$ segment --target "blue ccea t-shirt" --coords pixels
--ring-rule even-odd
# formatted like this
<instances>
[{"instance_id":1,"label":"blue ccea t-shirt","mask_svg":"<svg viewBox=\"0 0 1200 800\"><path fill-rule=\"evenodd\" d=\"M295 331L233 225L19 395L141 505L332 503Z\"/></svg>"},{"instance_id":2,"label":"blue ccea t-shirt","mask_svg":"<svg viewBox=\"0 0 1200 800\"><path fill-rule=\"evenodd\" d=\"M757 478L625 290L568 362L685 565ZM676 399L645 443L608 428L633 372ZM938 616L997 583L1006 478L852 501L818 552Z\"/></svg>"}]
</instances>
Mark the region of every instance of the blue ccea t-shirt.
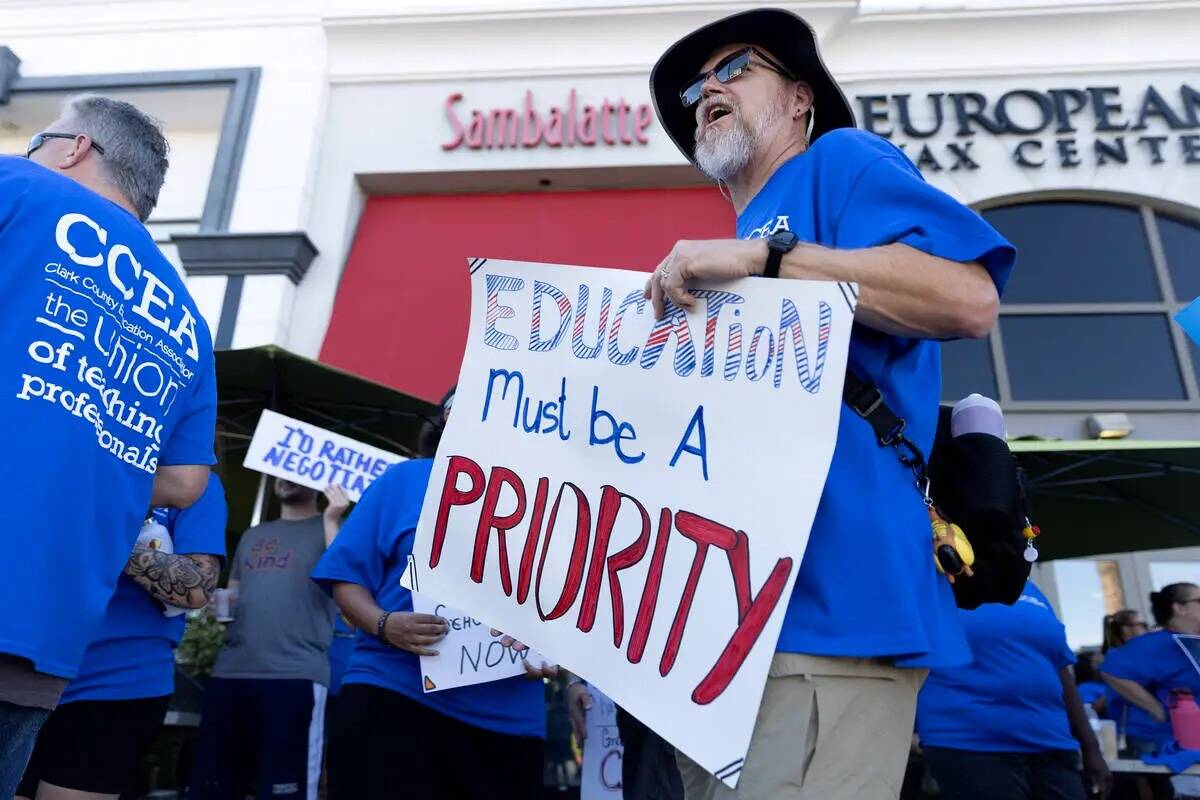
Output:
<instances>
[{"instance_id":1,"label":"blue ccea t-shirt","mask_svg":"<svg viewBox=\"0 0 1200 800\"><path fill-rule=\"evenodd\" d=\"M21 611L0 615L0 652L30 659L39 672L74 678L87 644L98 628L149 506L155 470L164 465L212 465L216 394L211 335L177 271L161 254L147 230L132 214L74 181L24 158L0 156L0 297L4 297L4 325L0 327L0 430L6 447L0 465L0 484L8 494L5 523L0 533L0 608Z\"/></svg>"},{"instance_id":2,"label":"blue ccea t-shirt","mask_svg":"<svg viewBox=\"0 0 1200 800\"><path fill-rule=\"evenodd\" d=\"M1175 634L1168 630L1158 630L1135 637L1120 647L1109 651L1100 668L1103 674L1136 682L1153 694L1169 709L1170 690L1187 689L1200 698L1200 675L1175 640ZM1161 743L1173 740L1170 722L1158 723L1148 714L1129 703L1124 711L1125 702L1122 698L1113 713L1122 715L1117 721L1126 721L1126 734Z\"/></svg>"},{"instance_id":3,"label":"blue ccea t-shirt","mask_svg":"<svg viewBox=\"0 0 1200 800\"><path fill-rule=\"evenodd\" d=\"M779 651L831 656L892 658L900 666L947 666L969 660L949 584L934 567L928 518L910 472L889 448L880 448L867 421L843 408L833 459L778 642ZM899 148L874 135L851 128L823 134L810 149L783 164L737 218L737 235L744 239L763 238L786 228L803 241L840 249L858 249L900 243L951 261L980 261L1002 291L1015 260L1015 249L975 213L927 183ZM895 337L855 324L849 350L849 369L878 386L887 405L908 423L907 435L928 455L934 437L940 393L940 345L935 341Z\"/></svg>"},{"instance_id":4,"label":"blue ccea t-shirt","mask_svg":"<svg viewBox=\"0 0 1200 800\"><path fill-rule=\"evenodd\" d=\"M379 606L389 611L412 612L412 594L399 583L411 553L416 526L433 464L431 459L403 461L390 467L367 490L312 573L315 581L329 592L336 581L360 584L372 592ZM423 689L418 655L381 644L373 635L359 634L341 685L367 684L398 692L438 712L481 728L505 734L545 738L546 732L544 688L542 682L518 677L426 694Z\"/></svg>"},{"instance_id":5,"label":"blue ccea t-shirt","mask_svg":"<svg viewBox=\"0 0 1200 800\"><path fill-rule=\"evenodd\" d=\"M68 685L60 701L66 703L83 700L124 700L159 697L171 694L174 689L174 650L183 637L186 616L165 617L162 605L129 576L122 573L96 636L88 646L77 676ZM151 513L170 533L175 554L208 554L224 558L225 552L227 512L224 492L220 480L213 473L201 498L185 510L156 508Z\"/></svg>"},{"instance_id":6,"label":"blue ccea t-shirt","mask_svg":"<svg viewBox=\"0 0 1200 800\"><path fill-rule=\"evenodd\" d=\"M1066 641L1065 631L1042 592L1029 580L1015 605L985 604L972 611L959 611L973 656L970 665L932 670L918 697L917 730L922 745L985 752L1034 752L1076 750L1079 746L1070 733L1060 673L1076 660Z\"/></svg>"}]
</instances>

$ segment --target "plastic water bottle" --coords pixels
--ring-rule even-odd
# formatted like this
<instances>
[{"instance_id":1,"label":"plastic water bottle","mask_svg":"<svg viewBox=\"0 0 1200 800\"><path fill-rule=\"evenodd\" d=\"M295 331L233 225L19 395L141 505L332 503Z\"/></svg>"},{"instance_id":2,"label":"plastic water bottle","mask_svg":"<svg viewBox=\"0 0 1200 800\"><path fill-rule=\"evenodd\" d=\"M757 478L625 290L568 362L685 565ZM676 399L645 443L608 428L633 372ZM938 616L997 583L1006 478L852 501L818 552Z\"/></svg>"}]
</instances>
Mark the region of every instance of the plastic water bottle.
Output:
<instances>
[{"instance_id":1,"label":"plastic water bottle","mask_svg":"<svg viewBox=\"0 0 1200 800\"><path fill-rule=\"evenodd\" d=\"M1191 750L1200 750L1200 708L1189 691L1179 690L1172 693L1169 712L1173 733L1181 748Z\"/></svg>"},{"instance_id":2,"label":"plastic water bottle","mask_svg":"<svg viewBox=\"0 0 1200 800\"><path fill-rule=\"evenodd\" d=\"M173 553L173 540L167 528L152 517L145 521L137 539L137 545L153 550L169 554ZM171 618L185 613L187 609L163 603L163 613L165 617Z\"/></svg>"},{"instance_id":3,"label":"plastic water bottle","mask_svg":"<svg viewBox=\"0 0 1200 800\"><path fill-rule=\"evenodd\" d=\"M951 433L953 437L974 433L984 433L1006 440L1006 431L1003 413L999 406L993 399L974 393L961 400L954 406L951 416Z\"/></svg>"}]
</instances>

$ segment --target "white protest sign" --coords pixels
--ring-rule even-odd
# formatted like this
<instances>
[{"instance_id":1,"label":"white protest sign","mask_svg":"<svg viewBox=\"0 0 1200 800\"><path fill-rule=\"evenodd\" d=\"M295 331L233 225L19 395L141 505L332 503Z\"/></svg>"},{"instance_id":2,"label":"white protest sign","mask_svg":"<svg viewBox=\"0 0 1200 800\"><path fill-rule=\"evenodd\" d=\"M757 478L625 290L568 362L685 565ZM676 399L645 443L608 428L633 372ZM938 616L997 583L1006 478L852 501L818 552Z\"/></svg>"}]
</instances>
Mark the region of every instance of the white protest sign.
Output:
<instances>
[{"instance_id":1,"label":"white protest sign","mask_svg":"<svg viewBox=\"0 0 1200 800\"><path fill-rule=\"evenodd\" d=\"M351 500L357 502L368 486L391 465L405 458L302 421L268 410L263 410L243 463L247 468L285 479L298 484L322 490L333 483L342 486Z\"/></svg>"},{"instance_id":2,"label":"white protest sign","mask_svg":"<svg viewBox=\"0 0 1200 800\"><path fill-rule=\"evenodd\" d=\"M494 681L525 674L524 664L527 660L532 666L540 667L546 662L536 651L525 650L518 652L502 644L500 638L492 635L490 626L463 613L433 600L426 595L413 592L413 612L439 616L447 620L449 630L446 637L429 648L438 651L438 656L420 656L423 690L427 693Z\"/></svg>"},{"instance_id":3,"label":"white protest sign","mask_svg":"<svg viewBox=\"0 0 1200 800\"><path fill-rule=\"evenodd\" d=\"M614 700L728 785L735 786L744 758L785 610L824 484L836 437L856 291L849 284L756 279L706 286L690 314L674 307L657 323L642 291L646 275L627 271L474 260L469 338L449 424L440 443L413 548L421 591L491 623L593 683L608 687Z\"/></svg>"},{"instance_id":4,"label":"white protest sign","mask_svg":"<svg viewBox=\"0 0 1200 800\"><path fill-rule=\"evenodd\" d=\"M587 711L586 720L587 739L583 744L583 761L580 779L580 800L619 800L623 797L622 778L623 747L617 725L617 711L614 702L594 687L588 687L593 699L592 707Z\"/></svg>"}]
</instances>

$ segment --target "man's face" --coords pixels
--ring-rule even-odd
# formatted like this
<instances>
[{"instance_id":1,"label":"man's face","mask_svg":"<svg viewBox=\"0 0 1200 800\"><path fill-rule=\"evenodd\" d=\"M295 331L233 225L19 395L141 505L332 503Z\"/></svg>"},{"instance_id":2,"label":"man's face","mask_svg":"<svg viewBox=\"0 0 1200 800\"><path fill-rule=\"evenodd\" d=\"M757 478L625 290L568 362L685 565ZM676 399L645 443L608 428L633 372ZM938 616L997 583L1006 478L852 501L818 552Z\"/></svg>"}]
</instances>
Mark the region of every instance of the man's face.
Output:
<instances>
[{"instance_id":1,"label":"man's face","mask_svg":"<svg viewBox=\"0 0 1200 800\"><path fill-rule=\"evenodd\" d=\"M793 99L792 84L767 65L757 54L751 54L749 69L728 83L721 83L713 75L705 82L700 100L695 109L697 123L695 155L700 168L713 179L729 180L746 167L764 141L777 133L776 127L795 124L791 114ZM697 72L708 72L724 59L749 47L745 42L723 47L713 52Z\"/></svg>"},{"instance_id":2,"label":"man's face","mask_svg":"<svg viewBox=\"0 0 1200 800\"><path fill-rule=\"evenodd\" d=\"M277 499L283 504L297 504L306 502L314 497L316 492L308 487L280 478L276 478L274 484L274 492Z\"/></svg>"}]
</instances>

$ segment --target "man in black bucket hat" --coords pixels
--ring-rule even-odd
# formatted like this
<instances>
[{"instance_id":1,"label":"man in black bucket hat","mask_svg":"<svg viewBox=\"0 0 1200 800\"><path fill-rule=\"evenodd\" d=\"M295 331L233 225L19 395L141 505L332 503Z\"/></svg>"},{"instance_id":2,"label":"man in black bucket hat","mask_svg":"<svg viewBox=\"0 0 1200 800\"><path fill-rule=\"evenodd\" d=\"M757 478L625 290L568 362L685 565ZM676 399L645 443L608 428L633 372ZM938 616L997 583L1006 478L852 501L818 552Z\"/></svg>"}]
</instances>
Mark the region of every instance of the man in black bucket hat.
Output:
<instances>
[{"instance_id":1,"label":"man in black bucket hat","mask_svg":"<svg viewBox=\"0 0 1200 800\"><path fill-rule=\"evenodd\" d=\"M995 322L1000 293L1013 265L1015 250L977 215L927 183L898 147L855 128L850 106L820 58L814 33L800 17L784 10L760 9L731 16L697 30L671 46L655 65L649 80L658 115L670 137L690 161L723 187L737 211L737 239L678 242L646 283L658 317L696 305L688 287L693 280L758 277L856 282L858 303L849 356L849 371L877 387L885 404L908 424L903 434L927 456L934 437L940 390L940 339L985 336ZM882 447L867 419L844 409L829 474L781 632L744 769L732 791L680 753L679 763L687 798L866 800L897 797L912 729L916 693L929 667L964 664L970 660L949 583L935 571L928 517L912 474L890 447Z\"/></svg>"}]
</instances>

